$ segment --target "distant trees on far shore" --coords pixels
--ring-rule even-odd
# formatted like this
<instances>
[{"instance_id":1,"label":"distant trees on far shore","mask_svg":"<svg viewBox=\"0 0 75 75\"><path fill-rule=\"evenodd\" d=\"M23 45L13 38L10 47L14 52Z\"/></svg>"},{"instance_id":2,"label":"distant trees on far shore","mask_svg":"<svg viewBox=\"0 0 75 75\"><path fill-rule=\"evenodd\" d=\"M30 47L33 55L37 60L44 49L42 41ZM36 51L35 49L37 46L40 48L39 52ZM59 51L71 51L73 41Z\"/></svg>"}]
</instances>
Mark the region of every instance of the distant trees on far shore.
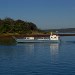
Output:
<instances>
[{"instance_id":1,"label":"distant trees on far shore","mask_svg":"<svg viewBox=\"0 0 75 75\"><path fill-rule=\"evenodd\" d=\"M25 34L30 33L33 31L37 31L38 29L36 25L34 23L21 20L20 19L16 20L12 19L8 17L4 19L0 19L0 33L16 33L23 34L21 33Z\"/></svg>"}]
</instances>

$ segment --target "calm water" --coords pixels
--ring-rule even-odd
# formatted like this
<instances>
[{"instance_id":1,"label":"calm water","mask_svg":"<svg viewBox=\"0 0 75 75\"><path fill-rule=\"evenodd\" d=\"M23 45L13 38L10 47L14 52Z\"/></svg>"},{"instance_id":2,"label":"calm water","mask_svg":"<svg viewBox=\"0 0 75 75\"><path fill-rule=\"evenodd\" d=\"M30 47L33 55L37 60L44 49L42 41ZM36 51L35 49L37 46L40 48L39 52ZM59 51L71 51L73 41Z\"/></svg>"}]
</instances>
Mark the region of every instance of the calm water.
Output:
<instances>
[{"instance_id":1,"label":"calm water","mask_svg":"<svg viewBox=\"0 0 75 75\"><path fill-rule=\"evenodd\" d=\"M60 44L56 43L25 43L11 44L11 45L4 43L6 44L1 43L3 44L0 44L0 75L75 75L75 37L61 37L62 41Z\"/></svg>"}]
</instances>

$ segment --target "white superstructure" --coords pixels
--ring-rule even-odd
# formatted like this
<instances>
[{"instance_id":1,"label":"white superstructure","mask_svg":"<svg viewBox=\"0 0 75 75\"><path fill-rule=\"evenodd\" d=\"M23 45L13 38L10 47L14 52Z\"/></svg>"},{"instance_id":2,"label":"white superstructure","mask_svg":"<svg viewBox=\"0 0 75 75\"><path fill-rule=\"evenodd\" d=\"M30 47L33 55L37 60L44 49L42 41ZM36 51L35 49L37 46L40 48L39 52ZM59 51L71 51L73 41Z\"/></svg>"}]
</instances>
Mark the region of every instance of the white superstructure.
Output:
<instances>
[{"instance_id":1,"label":"white superstructure","mask_svg":"<svg viewBox=\"0 0 75 75\"><path fill-rule=\"evenodd\" d=\"M59 40L59 36L55 35L51 35L50 38L50 40Z\"/></svg>"}]
</instances>

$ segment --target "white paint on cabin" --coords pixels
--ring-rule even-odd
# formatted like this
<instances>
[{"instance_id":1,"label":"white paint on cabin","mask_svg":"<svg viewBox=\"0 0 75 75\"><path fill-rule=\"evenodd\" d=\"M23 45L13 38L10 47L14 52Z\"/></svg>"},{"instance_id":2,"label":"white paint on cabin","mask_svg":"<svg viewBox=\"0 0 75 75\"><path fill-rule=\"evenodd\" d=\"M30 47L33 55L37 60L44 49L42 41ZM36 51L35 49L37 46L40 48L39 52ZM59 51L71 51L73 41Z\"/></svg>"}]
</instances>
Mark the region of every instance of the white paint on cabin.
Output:
<instances>
[{"instance_id":1,"label":"white paint on cabin","mask_svg":"<svg viewBox=\"0 0 75 75\"><path fill-rule=\"evenodd\" d=\"M48 40L50 39L43 37L41 37L36 40Z\"/></svg>"},{"instance_id":2,"label":"white paint on cabin","mask_svg":"<svg viewBox=\"0 0 75 75\"><path fill-rule=\"evenodd\" d=\"M50 35L50 40L59 40L59 36L55 35Z\"/></svg>"},{"instance_id":3,"label":"white paint on cabin","mask_svg":"<svg viewBox=\"0 0 75 75\"><path fill-rule=\"evenodd\" d=\"M26 39L33 40L34 40L34 37L26 37Z\"/></svg>"}]
</instances>

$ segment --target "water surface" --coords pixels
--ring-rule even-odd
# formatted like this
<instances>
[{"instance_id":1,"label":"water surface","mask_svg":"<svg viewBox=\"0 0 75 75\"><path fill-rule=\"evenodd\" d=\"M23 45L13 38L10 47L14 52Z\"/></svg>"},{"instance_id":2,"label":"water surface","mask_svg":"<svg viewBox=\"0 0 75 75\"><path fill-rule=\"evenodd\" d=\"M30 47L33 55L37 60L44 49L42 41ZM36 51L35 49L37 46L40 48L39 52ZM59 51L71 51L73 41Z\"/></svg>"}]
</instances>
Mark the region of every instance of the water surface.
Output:
<instances>
[{"instance_id":1,"label":"water surface","mask_svg":"<svg viewBox=\"0 0 75 75\"><path fill-rule=\"evenodd\" d=\"M62 38L62 42L60 43L23 43L7 44L8 45L4 44L3 46L3 42L0 46L0 75L75 75L75 41L74 43L75 39L74 39L75 37L62 37L61 40Z\"/></svg>"}]
</instances>

